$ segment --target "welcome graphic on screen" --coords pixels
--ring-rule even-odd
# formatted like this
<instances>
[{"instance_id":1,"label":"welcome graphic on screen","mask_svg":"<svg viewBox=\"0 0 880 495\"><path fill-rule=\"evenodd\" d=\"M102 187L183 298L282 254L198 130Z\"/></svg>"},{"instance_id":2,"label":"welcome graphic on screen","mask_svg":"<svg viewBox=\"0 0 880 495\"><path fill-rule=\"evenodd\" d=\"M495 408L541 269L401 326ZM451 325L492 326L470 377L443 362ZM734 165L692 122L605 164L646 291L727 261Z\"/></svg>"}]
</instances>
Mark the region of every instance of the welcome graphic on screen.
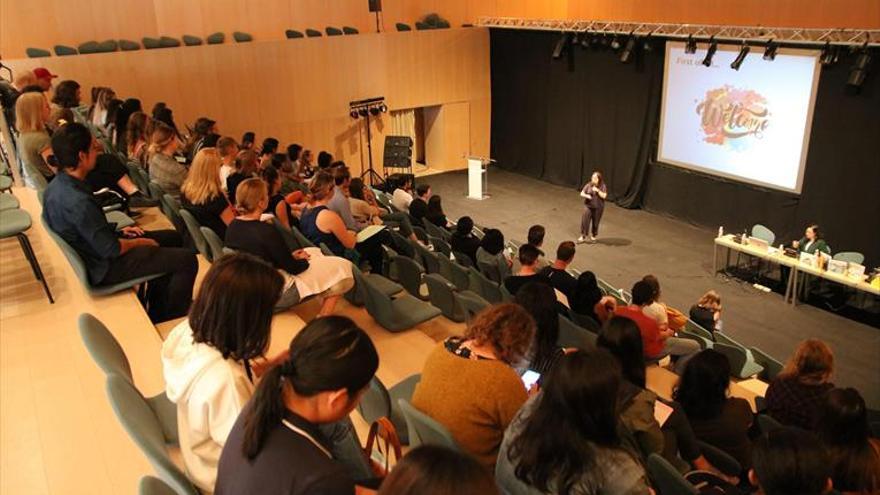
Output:
<instances>
[{"instance_id":1,"label":"welcome graphic on screen","mask_svg":"<svg viewBox=\"0 0 880 495\"><path fill-rule=\"evenodd\" d=\"M707 52L703 43L695 54L686 54L684 43L668 42L667 46L658 161L773 188L799 193L805 164L818 74L817 52L802 50L779 50L774 61L763 61L761 48L754 48L738 71L731 69L730 64L740 51L738 46L719 46L710 68L701 64Z\"/></svg>"}]
</instances>

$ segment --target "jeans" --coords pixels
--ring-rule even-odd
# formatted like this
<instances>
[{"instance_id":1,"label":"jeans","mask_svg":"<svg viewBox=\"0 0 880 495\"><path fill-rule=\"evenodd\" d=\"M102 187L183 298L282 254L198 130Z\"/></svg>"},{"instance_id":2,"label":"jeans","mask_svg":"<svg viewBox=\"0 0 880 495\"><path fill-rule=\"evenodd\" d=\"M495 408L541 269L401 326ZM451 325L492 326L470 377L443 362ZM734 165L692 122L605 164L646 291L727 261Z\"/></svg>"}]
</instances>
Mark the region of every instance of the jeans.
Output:
<instances>
[{"instance_id":1,"label":"jeans","mask_svg":"<svg viewBox=\"0 0 880 495\"><path fill-rule=\"evenodd\" d=\"M147 312L152 322L157 323L186 315L192 302L193 285L198 271L198 263L194 251L182 247L182 239L177 232L169 230L145 232L143 237L157 241L159 246L142 246L131 249L111 262L108 272L99 284L110 285L145 276L164 273L164 275L147 283Z\"/></svg>"},{"instance_id":2,"label":"jeans","mask_svg":"<svg viewBox=\"0 0 880 495\"><path fill-rule=\"evenodd\" d=\"M350 418L346 417L338 422L320 425L319 429L331 444L331 451L333 458L345 466L355 482L367 480L375 477L367 458L364 454L360 442Z\"/></svg>"},{"instance_id":3,"label":"jeans","mask_svg":"<svg viewBox=\"0 0 880 495\"><path fill-rule=\"evenodd\" d=\"M701 350L700 344L693 340L674 337L668 337L664 344L663 353L671 355L674 358L678 358L675 363L675 373L681 375L690 357Z\"/></svg>"},{"instance_id":4,"label":"jeans","mask_svg":"<svg viewBox=\"0 0 880 495\"><path fill-rule=\"evenodd\" d=\"M604 210L604 206L596 208L585 207L582 215L581 228L581 235L586 236L592 234L594 237L598 235L599 226Z\"/></svg>"}]
</instances>

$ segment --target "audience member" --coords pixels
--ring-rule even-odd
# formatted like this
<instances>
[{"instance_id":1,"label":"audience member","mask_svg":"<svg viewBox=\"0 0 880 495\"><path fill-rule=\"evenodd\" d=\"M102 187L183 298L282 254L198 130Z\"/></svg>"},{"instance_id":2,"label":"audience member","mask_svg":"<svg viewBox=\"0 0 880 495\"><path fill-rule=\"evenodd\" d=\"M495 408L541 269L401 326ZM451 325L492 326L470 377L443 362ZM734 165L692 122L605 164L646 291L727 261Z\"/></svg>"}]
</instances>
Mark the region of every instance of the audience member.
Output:
<instances>
[{"instance_id":1,"label":"audience member","mask_svg":"<svg viewBox=\"0 0 880 495\"><path fill-rule=\"evenodd\" d=\"M403 211L407 211L416 225L423 225L428 211L428 202L430 199L432 193L430 185L421 182L415 189L416 195L409 204L408 210L401 210Z\"/></svg>"},{"instance_id":2,"label":"audience member","mask_svg":"<svg viewBox=\"0 0 880 495\"><path fill-rule=\"evenodd\" d=\"M529 244L524 244L519 247L518 257L521 267L517 274L506 277L503 281L504 286L510 294L515 296L522 286L528 283L544 283L550 286L545 277L537 273L537 261L539 254L539 250L535 247Z\"/></svg>"},{"instance_id":3,"label":"audience member","mask_svg":"<svg viewBox=\"0 0 880 495\"><path fill-rule=\"evenodd\" d=\"M379 357L368 335L346 317L331 316L312 320L289 344L289 358L268 371L257 386L254 396L233 426L220 459L215 493L219 495L240 495L258 493L266 495L325 494L354 494L356 478L344 464L345 459L333 454L335 440L327 435L328 428L338 424L351 425L347 417L358 404L378 367ZM346 438L355 441L355 455L364 457L351 428L346 428Z\"/></svg>"},{"instance_id":4,"label":"audience member","mask_svg":"<svg viewBox=\"0 0 880 495\"><path fill-rule=\"evenodd\" d=\"M42 93L26 93L18 97L15 107L16 120L15 125L19 132L18 141L18 150L28 172L39 172L45 180L49 181L54 177L55 171L47 162L52 153L50 138L46 130L46 125L49 120L49 106L46 96Z\"/></svg>"},{"instance_id":5,"label":"audience member","mask_svg":"<svg viewBox=\"0 0 880 495\"><path fill-rule=\"evenodd\" d=\"M172 128L164 124L158 124L154 129L148 150L149 156L149 172L150 180L157 183L166 193L179 200L180 196L180 189L187 175L187 168L175 159L174 155L179 147L178 137Z\"/></svg>"},{"instance_id":6,"label":"audience member","mask_svg":"<svg viewBox=\"0 0 880 495\"><path fill-rule=\"evenodd\" d=\"M190 250L181 248L181 237L174 231L144 231L135 226L123 228L118 234L107 221L90 188L84 181L89 172L95 167L99 146L85 126L78 124L67 124L52 136L52 147L56 165L61 172L49 185L45 192L43 215L48 226L76 250L85 263L90 282L95 285L110 285L148 275L165 274L147 283L148 312L152 321L158 322L183 316L191 305L193 285L198 267L195 256Z\"/></svg>"},{"instance_id":7,"label":"audience member","mask_svg":"<svg viewBox=\"0 0 880 495\"><path fill-rule=\"evenodd\" d=\"M391 201L392 205L397 211L409 213L410 204L412 203L414 198L411 193L412 189L412 179L407 176L399 186L393 190Z\"/></svg>"},{"instance_id":8,"label":"audience member","mask_svg":"<svg viewBox=\"0 0 880 495\"><path fill-rule=\"evenodd\" d=\"M252 396L256 371L262 369L256 360L263 358L269 346L273 309L281 294L284 279L270 265L248 254L234 254L215 260L205 277L188 317L173 329L162 345L162 362L167 396L177 407L180 448L187 474L200 490L212 493L217 475L217 466L223 446L241 410Z\"/></svg>"},{"instance_id":9,"label":"audience member","mask_svg":"<svg viewBox=\"0 0 880 495\"><path fill-rule=\"evenodd\" d=\"M505 252L505 242L503 233L499 229L488 228L484 230L484 234L479 247L476 252L476 259L478 266L482 264L489 266L497 267L499 278L497 282L502 283L511 273L512 261ZM481 265L479 270L484 271Z\"/></svg>"},{"instance_id":10,"label":"audience member","mask_svg":"<svg viewBox=\"0 0 880 495\"><path fill-rule=\"evenodd\" d=\"M721 320L720 320L722 308L720 295L715 290L708 290L695 305L690 308L689 315L691 320L709 332L713 332L720 327Z\"/></svg>"},{"instance_id":11,"label":"audience member","mask_svg":"<svg viewBox=\"0 0 880 495\"><path fill-rule=\"evenodd\" d=\"M81 87L76 81L70 80L66 80L60 82L56 88L52 102L55 105L62 108L67 108L74 109L80 106L81 102Z\"/></svg>"},{"instance_id":12,"label":"audience member","mask_svg":"<svg viewBox=\"0 0 880 495\"><path fill-rule=\"evenodd\" d=\"M474 266L476 266L477 256L477 251L480 247L481 243L480 239L473 235L474 221L468 216L463 216L457 221L455 229L452 233L450 241L451 249L456 252L467 256L471 261Z\"/></svg>"},{"instance_id":13,"label":"audience member","mask_svg":"<svg viewBox=\"0 0 880 495\"><path fill-rule=\"evenodd\" d=\"M218 235L221 240L226 236L227 227L235 217L235 211L222 190L219 175L221 160L219 154L215 148L204 148L196 154L187 176L181 187L181 206L189 212L201 226L208 227Z\"/></svg>"},{"instance_id":14,"label":"audience member","mask_svg":"<svg viewBox=\"0 0 880 495\"><path fill-rule=\"evenodd\" d=\"M687 319L681 312L664 304L661 300L661 290L658 278L651 274L644 276L642 280L648 284L652 290L652 302L643 306L642 311L648 316L656 320L662 331L670 328L673 332L679 330L685 326Z\"/></svg>"},{"instance_id":15,"label":"audience member","mask_svg":"<svg viewBox=\"0 0 880 495\"><path fill-rule=\"evenodd\" d=\"M543 225L534 225L529 228L527 235L527 243L533 246L539 250L540 256L544 256L544 252L542 250L543 243L546 231Z\"/></svg>"},{"instance_id":16,"label":"audience member","mask_svg":"<svg viewBox=\"0 0 880 495\"><path fill-rule=\"evenodd\" d=\"M852 388L829 390L817 424L818 434L829 454L834 489L845 494L880 494L880 439L871 438L871 434L865 402L859 392Z\"/></svg>"},{"instance_id":17,"label":"audience member","mask_svg":"<svg viewBox=\"0 0 880 495\"><path fill-rule=\"evenodd\" d=\"M800 343L796 351L786 364L785 368L770 384L766 392L767 413L781 423L807 430L814 430L819 411L826 399L826 394L835 387L831 381L834 365L834 356L829 346L819 339L809 339Z\"/></svg>"},{"instance_id":18,"label":"audience member","mask_svg":"<svg viewBox=\"0 0 880 495\"><path fill-rule=\"evenodd\" d=\"M408 452L382 483L378 495L498 495L498 490L492 477L473 457L465 453L434 445L422 445Z\"/></svg>"},{"instance_id":19,"label":"audience member","mask_svg":"<svg viewBox=\"0 0 880 495\"><path fill-rule=\"evenodd\" d=\"M569 299L569 305L571 310L578 314L591 317L598 323L605 323L614 312L616 308L616 300L611 296L605 296L599 288L597 279L594 273L589 270L580 274L577 280L573 299Z\"/></svg>"},{"instance_id":20,"label":"audience member","mask_svg":"<svg viewBox=\"0 0 880 495\"><path fill-rule=\"evenodd\" d=\"M582 493L652 494L644 468L623 446L617 430L619 415L617 400L621 379L620 367L606 350L594 350L589 352L577 351L562 357L546 379L542 391L528 400L506 430L495 469L496 481L506 494Z\"/></svg>"},{"instance_id":21,"label":"audience member","mask_svg":"<svg viewBox=\"0 0 880 495\"><path fill-rule=\"evenodd\" d=\"M230 137L221 137L217 143L217 149L221 158L221 165L219 171L219 177L222 189L225 193L227 190L227 179L235 170L235 159L239 151L238 146L234 139Z\"/></svg>"},{"instance_id":22,"label":"audience member","mask_svg":"<svg viewBox=\"0 0 880 495\"><path fill-rule=\"evenodd\" d=\"M47 92L51 90L53 86L52 79L58 78L58 76L51 73L48 69L41 67L33 69L33 73L37 81L37 83L41 88L43 92Z\"/></svg>"},{"instance_id":23,"label":"audience member","mask_svg":"<svg viewBox=\"0 0 880 495\"><path fill-rule=\"evenodd\" d=\"M93 131L98 136L104 137L108 141L117 147L117 126L119 114L124 103L121 99L114 98L108 101L105 119L101 124L101 128L95 126ZM88 119L83 120L88 124Z\"/></svg>"},{"instance_id":24,"label":"audience member","mask_svg":"<svg viewBox=\"0 0 880 495\"><path fill-rule=\"evenodd\" d=\"M324 299L318 316L332 314L339 297L352 288L354 283L350 262L342 258L325 256L316 248L301 249L291 252L277 229L271 224L259 220L269 201L268 189L265 182L255 177L244 181L238 186L237 195L239 216L232 221L227 232L225 245L231 248L252 254L270 263L281 273L285 280L283 292L275 310L285 310L314 295Z\"/></svg>"},{"instance_id":25,"label":"audience member","mask_svg":"<svg viewBox=\"0 0 880 495\"><path fill-rule=\"evenodd\" d=\"M349 195L348 199L352 215L356 221L362 224L376 224L381 223L380 216L388 212L380 207L376 201L372 193L360 178L352 178L348 187L349 191Z\"/></svg>"},{"instance_id":26,"label":"audience member","mask_svg":"<svg viewBox=\"0 0 880 495\"><path fill-rule=\"evenodd\" d=\"M645 355L645 359L657 359L665 355L670 355L677 359L676 371L680 374L688 357L700 351L699 343L691 340L675 337L673 331L666 329L661 329L656 321L644 313L642 308L653 302L654 289L647 282L643 281L636 282L632 289L632 305L616 307L614 314L632 319L639 327L642 336Z\"/></svg>"},{"instance_id":27,"label":"audience member","mask_svg":"<svg viewBox=\"0 0 880 495\"><path fill-rule=\"evenodd\" d=\"M115 114L114 123L114 131L111 137L118 151L122 153L127 153L128 147L126 140L127 134L127 127L130 116L135 113L143 111L141 100L134 98L127 98L121 105Z\"/></svg>"},{"instance_id":28,"label":"audience member","mask_svg":"<svg viewBox=\"0 0 880 495\"><path fill-rule=\"evenodd\" d=\"M242 136L240 148L242 151L247 150L253 150L255 143L255 133L251 131L247 131Z\"/></svg>"},{"instance_id":29,"label":"audience member","mask_svg":"<svg viewBox=\"0 0 880 495\"><path fill-rule=\"evenodd\" d=\"M264 211L260 213L272 214L278 220L281 225L289 229L292 224L296 224L296 219L292 214L290 207L283 197L280 193L281 181L280 174L276 168L272 167L266 167L261 172L261 177L268 187L268 201ZM236 200L238 200L236 191Z\"/></svg>"},{"instance_id":30,"label":"audience member","mask_svg":"<svg viewBox=\"0 0 880 495\"><path fill-rule=\"evenodd\" d=\"M131 114L126 127L126 137L125 141L127 145L126 155L130 161L134 161L142 166L146 166L146 153L148 146L146 129L149 118L144 112L139 111Z\"/></svg>"},{"instance_id":31,"label":"audience member","mask_svg":"<svg viewBox=\"0 0 880 495\"><path fill-rule=\"evenodd\" d=\"M43 93L42 88L38 87L36 77L32 71L28 70L19 70L13 81L8 81L0 76L0 107L1 107L8 126L15 132L16 126L16 118L15 109L18 98L25 92L25 88L34 87L40 90L35 92Z\"/></svg>"},{"instance_id":32,"label":"audience member","mask_svg":"<svg viewBox=\"0 0 880 495\"><path fill-rule=\"evenodd\" d=\"M163 102L159 102L154 105L151 114L153 119L166 125L172 129L177 137L180 138L180 134L177 126L173 118L173 111ZM151 134L147 134L148 138Z\"/></svg>"},{"instance_id":33,"label":"audience member","mask_svg":"<svg viewBox=\"0 0 880 495\"><path fill-rule=\"evenodd\" d=\"M186 162L191 162L194 157L199 150L204 147L204 141L207 136L211 134L218 134L219 132L215 121L207 117L199 117L194 124L190 135L183 147L183 152L186 157Z\"/></svg>"},{"instance_id":34,"label":"audience member","mask_svg":"<svg viewBox=\"0 0 880 495\"><path fill-rule=\"evenodd\" d=\"M522 286L514 298L514 302L522 307L532 316L536 323L535 339L528 357L528 368L544 375L550 371L564 351L557 343L559 336L559 315L555 291L547 284L539 282L530 282Z\"/></svg>"},{"instance_id":35,"label":"audience member","mask_svg":"<svg viewBox=\"0 0 880 495\"><path fill-rule=\"evenodd\" d=\"M730 375L731 371L730 364L726 356L712 349L707 349L698 353L688 360L683 373L673 391L673 397L681 406L688 418L695 434L699 439L724 451L733 457L746 469L751 466L751 441L748 433L754 419L750 405L745 399L729 397Z\"/></svg>"},{"instance_id":36,"label":"audience member","mask_svg":"<svg viewBox=\"0 0 880 495\"><path fill-rule=\"evenodd\" d=\"M236 204L236 189L241 182L249 178L257 176L258 164L258 155L252 150L246 149L241 151L236 155L235 162L235 170L227 179L226 185L228 198L232 204Z\"/></svg>"},{"instance_id":37,"label":"audience member","mask_svg":"<svg viewBox=\"0 0 880 495\"><path fill-rule=\"evenodd\" d=\"M757 495L823 495L832 491L831 468L826 455L819 440L811 433L787 428L783 428L770 432L756 441L753 456L753 468L749 473L750 482L758 488Z\"/></svg>"},{"instance_id":38,"label":"audience member","mask_svg":"<svg viewBox=\"0 0 880 495\"><path fill-rule=\"evenodd\" d=\"M92 103L89 108L87 116L90 123L97 128L104 128L107 120L107 111L108 105L111 100L115 99L116 95L114 91L110 88L96 86L92 88Z\"/></svg>"},{"instance_id":39,"label":"audience member","mask_svg":"<svg viewBox=\"0 0 880 495\"><path fill-rule=\"evenodd\" d=\"M325 151L322 151L318 153L317 163L319 171L321 170L326 171L330 168L333 161L333 156L329 153ZM308 150L305 152L308 153Z\"/></svg>"},{"instance_id":40,"label":"audience member","mask_svg":"<svg viewBox=\"0 0 880 495\"><path fill-rule=\"evenodd\" d=\"M565 295L569 301L570 306L575 297L575 293L577 286L577 281L567 270L575 255L576 250L574 241L565 241L559 244L556 253L556 258L552 264L543 268L539 273L548 279L551 285ZM530 242L528 243L540 249L539 246ZM541 227L542 234L540 239L543 239L543 227ZM532 236L531 228L528 235Z\"/></svg>"},{"instance_id":41,"label":"audience member","mask_svg":"<svg viewBox=\"0 0 880 495\"><path fill-rule=\"evenodd\" d=\"M323 243L337 256L344 257L354 262L358 262L359 256L355 249L357 244L357 237L355 232L347 229L345 224L339 214L329 209L327 205L333 197L335 183L333 177L327 172L318 170L310 185L310 192L312 200L308 208L302 212L300 219L301 231L312 243L318 246ZM373 251L366 253L372 266L378 269L381 265L382 260L381 245L378 251Z\"/></svg>"},{"instance_id":42,"label":"audience member","mask_svg":"<svg viewBox=\"0 0 880 495\"><path fill-rule=\"evenodd\" d=\"M313 164L314 159L312 151L309 149L304 149L300 155L299 159L299 163L297 168L297 172L305 178L309 178L313 177L316 172L315 168Z\"/></svg>"},{"instance_id":43,"label":"audience member","mask_svg":"<svg viewBox=\"0 0 880 495\"><path fill-rule=\"evenodd\" d=\"M447 218L443 210L441 200L441 196L437 195L433 195L428 199L427 212L424 217L424 221L430 222L440 228L447 229L449 225Z\"/></svg>"},{"instance_id":44,"label":"audience member","mask_svg":"<svg viewBox=\"0 0 880 495\"><path fill-rule=\"evenodd\" d=\"M416 387L412 399L413 406L445 426L463 450L475 456L486 469L493 469L505 429L527 398L527 391L513 367L526 357L535 334L535 323L532 317L519 305L506 303L488 307L476 316L462 337L451 337L436 347L426 360L420 381Z\"/></svg>"}]
</instances>

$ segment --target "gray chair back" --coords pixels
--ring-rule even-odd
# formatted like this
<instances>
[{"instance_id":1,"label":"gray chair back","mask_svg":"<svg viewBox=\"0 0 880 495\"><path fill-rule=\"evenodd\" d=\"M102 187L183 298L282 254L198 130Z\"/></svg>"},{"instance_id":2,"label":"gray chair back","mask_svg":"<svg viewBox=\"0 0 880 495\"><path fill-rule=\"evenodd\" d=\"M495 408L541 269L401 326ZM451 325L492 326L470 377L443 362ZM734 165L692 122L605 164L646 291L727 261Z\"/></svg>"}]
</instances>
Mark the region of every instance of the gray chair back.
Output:
<instances>
[{"instance_id":1,"label":"gray chair back","mask_svg":"<svg viewBox=\"0 0 880 495\"><path fill-rule=\"evenodd\" d=\"M580 327L585 329L597 335L601 329L601 324L592 317L588 315L583 315L572 310L569 312L571 319L574 323Z\"/></svg>"},{"instance_id":2,"label":"gray chair back","mask_svg":"<svg viewBox=\"0 0 880 495\"><path fill-rule=\"evenodd\" d=\"M771 246L774 244L776 237L775 233L767 227L760 224L755 224L751 230L751 236L761 239L767 242Z\"/></svg>"},{"instance_id":3,"label":"gray chair back","mask_svg":"<svg viewBox=\"0 0 880 495\"><path fill-rule=\"evenodd\" d=\"M708 330L704 328L689 318L688 318L684 327L684 331L694 334L710 341L714 341L714 337L712 333Z\"/></svg>"},{"instance_id":4,"label":"gray chair back","mask_svg":"<svg viewBox=\"0 0 880 495\"><path fill-rule=\"evenodd\" d=\"M595 348L597 335L586 330L578 326L564 316L559 315L559 335L557 341L557 346L568 348L575 348L583 350L590 350Z\"/></svg>"},{"instance_id":5,"label":"gray chair back","mask_svg":"<svg viewBox=\"0 0 880 495\"><path fill-rule=\"evenodd\" d=\"M140 191L146 196L151 195L149 188L149 181L144 179L144 175L141 174L142 167L138 162L130 160L125 161L128 170L128 174L138 189Z\"/></svg>"},{"instance_id":6,"label":"gray chair back","mask_svg":"<svg viewBox=\"0 0 880 495\"><path fill-rule=\"evenodd\" d=\"M311 247L316 247L299 229L295 227L291 227L291 231L298 244L300 245L300 248Z\"/></svg>"},{"instance_id":7,"label":"gray chair back","mask_svg":"<svg viewBox=\"0 0 880 495\"><path fill-rule=\"evenodd\" d=\"M119 343L106 326L94 316L88 313L79 314L78 323L79 333L89 353L97 365L103 370L106 375L116 374L132 382L132 374L130 364L124 351Z\"/></svg>"},{"instance_id":8,"label":"gray chair back","mask_svg":"<svg viewBox=\"0 0 880 495\"><path fill-rule=\"evenodd\" d=\"M495 283L499 284L503 282L501 279L501 272L496 262L489 262L478 260L477 263L479 270L486 278Z\"/></svg>"},{"instance_id":9,"label":"gray chair back","mask_svg":"<svg viewBox=\"0 0 880 495\"><path fill-rule=\"evenodd\" d=\"M182 471L171 461L165 447L165 441L161 425L154 412L141 394L130 382L116 374L107 375L106 389L111 405L118 419L124 428L145 455L161 479L175 490L177 494L198 495L197 490Z\"/></svg>"},{"instance_id":10,"label":"gray chair back","mask_svg":"<svg viewBox=\"0 0 880 495\"><path fill-rule=\"evenodd\" d=\"M201 226L192 214L183 207L179 211L180 216L183 220L192 239L197 249L208 261L212 261L212 256L211 251L205 238L200 229Z\"/></svg>"},{"instance_id":11,"label":"gray chair back","mask_svg":"<svg viewBox=\"0 0 880 495\"><path fill-rule=\"evenodd\" d=\"M151 180L148 184L149 191L151 199L153 199L157 201L161 201L162 197L166 194L165 193L164 189L157 183Z\"/></svg>"},{"instance_id":12,"label":"gray chair back","mask_svg":"<svg viewBox=\"0 0 880 495\"><path fill-rule=\"evenodd\" d=\"M469 290L470 281L467 268L454 262L446 256L436 256L439 262L440 268L439 274L448 281L452 283L458 290Z\"/></svg>"},{"instance_id":13,"label":"gray chair back","mask_svg":"<svg viewBox=\"0 0 880 495\"><path fill-rule=\"evenodd\" d=\"M429 243L429 237L427 231L422 227L418 225L413 225L412 228L414 234L418 240L424 243Z\"/></svg>"},{"instance_id":14,"label":"gray chair back","mask_svg":"<svg viewBox=\"0 0 880 495\"><path fill-rule=\"evenodd\" d=\"M389 230L391 236L394 243L395 250L402 255L419 261L417 254L415 249L408 239L405 238L397 232L393 230Z\"/></svg>"},{"instance_id":15,"label":"gray chair back","mask_svg":"<svg viewBox=\"0 0 880 495\"><path fill-rule=\"evenodd\" d=\"M218 234L208 227L202 226L201 225L200 230L209 248L211 255L211 261L216 261L224 255L223 248L223 242L218 235Z\"/></svg>"},{"instance_id":16,"label":"gray chair back","mask_svg":"<svg viewBox=\"0 0 880 495\"><path fill-rule=\"evenodd\" d=\"M427 234L432 237L436 237L446 242L449 242L451 238L451 233L447 230L438 226L433 223L429 221L424 222Z\"/></svg>"},{"instance_id":17,"label":"gray chair back","mask_svg":"<svg viewBox=\"0 0 880 495\"><path fill-rule=\"evenodd\" d=\"M178 495L173 489L160 479L150 476L145 476L140 480L138 494L141 495Z\"/></svg>"},{"instance_id":18,"label":"gray chair back","mask_svg":"<svg viewBox=\"0 0 880 495\"><path fill-rule=\"evenodd\" d=\"M175 227L177 229L181 230L180 234L182 235L186 234L182 230L186 229L185 224L179 213L181 206L178 200L169 194L164 193L160 200L160 208L163 213Z\"/></svg>"},{"instance_id":19,"label":"gray chair back","mask_svg":"<svg viewBox=\"0 0 880 495\"><path fill-rule=\"evenodd\" d=\"M455 294L455 286L438 274L427 274L424 279L428 289L430 303L441 310L442 314L447 318L455 322L461 322L465 320L465 315L463 309L456 303Z\"/></svg>"},{"instance_id":20,"label":"gray chair back","mask_svg":"<svg viewBox=\"0 0 880 495\"><path fill-rule=\"evenodd\" d=\"M660 455L651 453L648 457L647 464L647 470L654 487L657 491L657 495L698 495L698 491L696 487L685 479L678 470L662 457Z\"/></svg>"},{"instance_id":21,"label":"gray chair back","mask_svg":"<svg viewBox=\"0 0 880 495\"><path fill-rule=\"evenodd\" d=\"M486 278L482 273L472 267L468 268L469 280L469 290L475 292L488 301L493 304L501 303L503 300L503 295L499 285Z\"/></svg>"},{"instance_id":22,"label":"gray chair back","mask_svg":"<svg viewBox=\"0 0 880 495\"><path fill-rule=\"evenodd\" d=\"M390 298L374 287L368 280L360 270L355 267L352 269L355 279L356 287L368 312L380 325L385 326L393 319L393 311Z\"/></svg>"},{"instance_id":23,"label":"gray chair back","mask_svg":"<svg viewBox=\"0 0 880 495\"><path fill-rule=\"evenodd\" d=\"M423 271L421 266L413 260L404 256L392 256L392 262L395 264L399 281L406 291L412 295L421 299L423 298L421 290Z\"/></svg>"},{"instance_id":24,"label":"gray chair back","mask_svg":"<svg viewBox=\"0 0 880 495\"><path fill-rule=\"evenodd\" d=\"M838 252L833 257L834 260L845 261L851 263L859 264L863 264L865 259L864 253L857 252Z\"/></svg>"},{"instance_id":25,"label":"gray chair back","mask_svg":"<svg viewBox=\"0 0 880 495\"><path fill-rule=\"evenodd\" d=\"M420 257L422 261L422 265L427 273L440 273L440 261L437 259L438 255L427 249L425 246L418 242L414 241L409 241L417 254L417 261Z\"/></svg>"},{"instance_id":26,"label":"gray chair back","mask_svg":"<svg viewBox=\"0 0 880 495\"><path fill-rule=\"evenodd\" d=\"M479 294L469 290L466 291L454 292L453 296L458 304L462 309L464 313L467 322L470 322L473 317L491 304L491 303L480 296Z\"/></svg>"},{"instance_id":27,"label":"gray chair back","mask_svg":"<svg viewBox=\"0 0 880 495\"><path fill-rule=\"evenodd\" d=\"M460 252L461 251L452 250L452 254L455 258L455 261L459 264L466 267L475 267L473 260L469 256L464 253Z\"/></svg>"},{"instance_id":28,"label":"gray chair back","mask_svg":"<svg viewBox=\"0 0 880 495\"><path fill-rule=\"evenodd\" d=\"M768 383L777 377L777 375L782 372L784 365L757 347L751 347L750 349L752 356L756 362L764 368L764 371L761 373L760 378Z\"/></svg>"},{"instance_id":29,"label":"gray chair back","mask_svg":"<svg viewBox=\"0 0 880 495\"><path fill-rule=\"evenodd\" d=\"M409 445L409 436L406 421L397 401L398 398L409 400L414 390L415 386L420 380L420 375L416 374L405 379L388 390L378 377L374 376L370 383L359 404L358 411L367 423L371 424L381 417L388 417L394 425L402 445Z\"/></svg>"},{"instance_id":30,"label":"gray chair back","mask_svg":"<svg viewBox=\"0 0 880 495\"><path fill-rule=\"evenodd\" d=\"M784 428L786 427L771 416L765 413L766 414L757 414L757 421L761 431L765 435L773 431Z\"/></svg>"},{"instance_id":31,"label":"gray chair back","mask_svg":"<svg viewBox=\"0 0 880 495\"><path fill-rule=\"evenodd\" d=\"M444 257L450 258L452 254L451 245L445 240L439 237L436 237L432 235L429 235L429 240L431 244L434 248L434 253L441 253Z\"/></svg>"},{"instance_id":32,"label":"gray chair back","mask_svg":"<svg viewBox=\"0 0 880 495\"><path fill-rule=\"evenodd\" d=\"M287 248L291 251L297 250L302 248L290 228L283 226L277 218L273 218L273 224L285 242Z\"/></svg>"},{"instance_id":33,"label":"gray chair back","mask_svg":"<svg viewBox=\"0 0 880 495\"><path fill-rule=\"evenodd\" d=\"M448 429L432 418L416 409L405 399L399 399L398 403L404 415L406 421L409 434L410 446L415 447L421 445L436 445L460 451L459 446L450 433Z\"/></svg>"},{"instance_id":34,"label":"gray chair back","mask_svg":"<svg viewBox=\"0 0 880 495\"><path fill-rule=\"evenodd\" d=\"M724 473L730 476L739 476L742 472L742 466L737 460L722 450L708 443L698 440L697 442L702 453L710 463Z\"/></svg>"},{"instance_id":35,"label":"gray chair back","mask_svg":"<svg viewBox=\"0 0 880 495\"><path fill-rule=\"evenodd\" d=\"M48 182L41 172L37 169L35 165L28 160L26 156L22 156L22 161L25 178L27 183L31 185L31 187L37 191L44 191L48 185Z\"/></svg>"},{"instance_id":36,"label":"gray chair back","mask_svg":"<svg viewBox=\"0 0 880 495\"><path fill-rule=\"evenodd\" d=\"M747 356L743 349L739 347L726 344L727 343L715 342L713 349L726 356L730 364L731 372L734 376L738 376L745 365L747 360Z\"/></svg>"}]
</instances>

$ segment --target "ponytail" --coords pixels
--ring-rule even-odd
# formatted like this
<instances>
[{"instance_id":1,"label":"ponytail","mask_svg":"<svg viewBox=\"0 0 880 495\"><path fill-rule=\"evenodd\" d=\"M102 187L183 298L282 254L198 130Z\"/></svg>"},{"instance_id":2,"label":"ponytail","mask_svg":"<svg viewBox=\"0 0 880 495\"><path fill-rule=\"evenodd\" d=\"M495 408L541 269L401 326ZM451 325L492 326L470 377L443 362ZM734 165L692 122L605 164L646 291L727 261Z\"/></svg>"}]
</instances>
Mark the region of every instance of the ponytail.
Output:
<instances>
[{"instance_id":1,"label":"ponytail","mask_svg":"<svg viewBox=\"0 0 880 495\"><path fill-rule=\"evenodd\" d=\"M253 460L258 455L269 432L279 424L282 419L285 407L283 401L282 391L284 371L290 361L274 367L264 374L252 399L244 425L243 455L249 460Z\"/></svg>"}]
</instances>

